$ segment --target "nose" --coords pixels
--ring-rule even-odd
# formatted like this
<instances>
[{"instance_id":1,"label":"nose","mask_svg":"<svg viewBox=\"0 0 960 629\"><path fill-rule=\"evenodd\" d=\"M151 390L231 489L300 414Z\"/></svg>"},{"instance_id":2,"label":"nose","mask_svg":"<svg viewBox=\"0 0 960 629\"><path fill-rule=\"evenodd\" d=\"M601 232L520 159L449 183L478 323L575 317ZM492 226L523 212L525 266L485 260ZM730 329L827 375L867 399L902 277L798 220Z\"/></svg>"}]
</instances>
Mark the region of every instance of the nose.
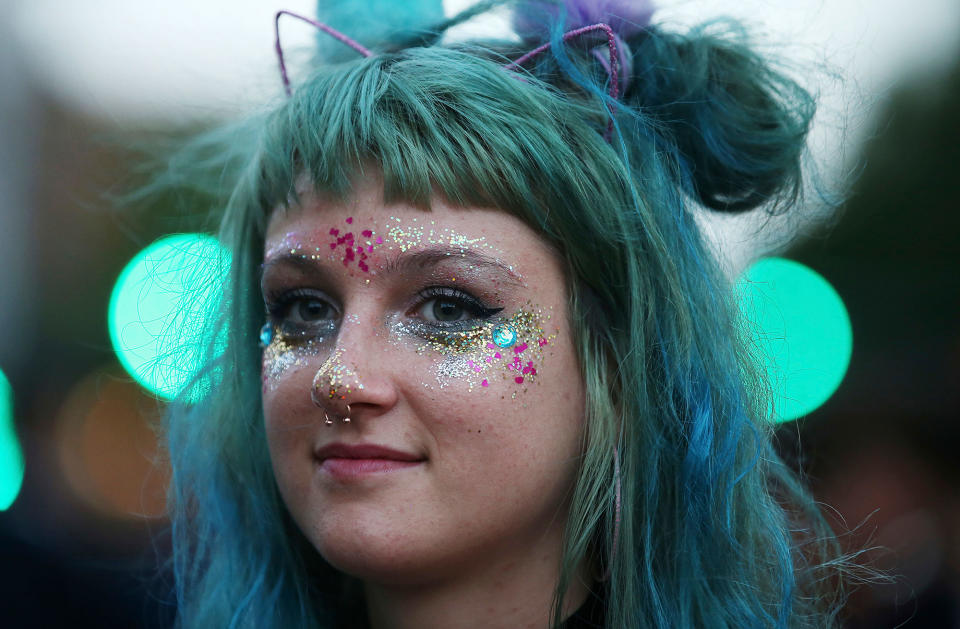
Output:
<instances>
[{"instance_id":1,"label":"nose","mask_svg":"<svg viewBox=\"0 0 960 629\"><path fill-rule=\"evenodd\" d=\"M337 417L346 423L360 419L364 420L383 415L395 405L398 398L396 386L390 374L388 361L379 360L377 344L381 337L369 334L357 334L358 330L342 330L334 351L319 367L312 381L311 394L312 403L323 411L326 425L332 425Z\"/></svg>"}]
</instances>

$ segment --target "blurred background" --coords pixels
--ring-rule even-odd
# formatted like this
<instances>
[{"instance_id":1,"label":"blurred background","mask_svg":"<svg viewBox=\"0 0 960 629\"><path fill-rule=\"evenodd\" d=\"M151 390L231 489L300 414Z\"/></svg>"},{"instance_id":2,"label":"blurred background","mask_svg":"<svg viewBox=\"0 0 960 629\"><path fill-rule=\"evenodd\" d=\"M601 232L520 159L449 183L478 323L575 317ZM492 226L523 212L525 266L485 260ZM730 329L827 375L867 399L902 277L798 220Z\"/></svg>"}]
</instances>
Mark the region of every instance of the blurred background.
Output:
<instances>
[{"instance_id":1,"label":"blurred background","mask_svg":"<svg viewBox=\"0 0 960 629\"><path fill-rule=\"evenodd\" d=\"M314 1L137 3L117 1L0 0L0 242L0 627L168 627L175 612L165 560L168 550L163 498L168 472L154 432L170 382L136 371L149 347L130 347L130 318L143 317L151 288L136 271L147 267L159 276L177 267L149 244L190 227L162 208L146 213L117 207L110 199L138 176L131 146L159 134L183 134L282 99L273 45L273 13L282 8L316 16ZM766 310L755 315L785 327L793 366L780 365L784 415L777 438L785 457L804 471L848 549L873 548L863 559L897 578L854 591L844 617L848 628L960 628L960 372L960 3L950 0L717 1L661 0L655 21L673 29L723 15L739 17L756 33L760 47L789 61L802 83L820 96L821 106L811 140L811 157L824 182L854 181L848 200L834 217L811 204L808 213L759 225L757 217L702 219L732 277L749 276ZM309 27L290 21L281 26L294 74L315 38ZM507 29L508 17L498 14L457 28L452 39ZM793 386L806 372L822 375L809 398ZM173 249L188 258L207 246L202 242ZM449 16L472 2L448 0L442 8ZM753 263L766 256L784 264L759 267ZM813 291L790 303L801 285Z\"/></svg>"}]
</instances>

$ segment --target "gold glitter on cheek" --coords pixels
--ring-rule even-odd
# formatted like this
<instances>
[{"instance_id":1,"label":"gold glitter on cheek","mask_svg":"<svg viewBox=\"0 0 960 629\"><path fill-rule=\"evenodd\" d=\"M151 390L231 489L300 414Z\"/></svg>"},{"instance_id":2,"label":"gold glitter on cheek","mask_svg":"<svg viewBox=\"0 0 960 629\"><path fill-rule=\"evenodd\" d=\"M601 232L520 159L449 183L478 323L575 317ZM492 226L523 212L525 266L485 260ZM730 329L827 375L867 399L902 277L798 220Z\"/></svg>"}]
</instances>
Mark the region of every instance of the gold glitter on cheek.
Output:
<instances>
[{"instance_id":1,"label":"gold glitter on cheek","mask_svg":"<svg viewBox=\"0 0 960 629\"><path fill-rule=\"evenodd\" d=\"M262 364L262 381L264 390L275 391L279 381L288 370L309 366L320 353L323 339L309 339L303 342L294 344L282 335L276 334L271 342L263 351Z\"/></svg>"}]
</instances>

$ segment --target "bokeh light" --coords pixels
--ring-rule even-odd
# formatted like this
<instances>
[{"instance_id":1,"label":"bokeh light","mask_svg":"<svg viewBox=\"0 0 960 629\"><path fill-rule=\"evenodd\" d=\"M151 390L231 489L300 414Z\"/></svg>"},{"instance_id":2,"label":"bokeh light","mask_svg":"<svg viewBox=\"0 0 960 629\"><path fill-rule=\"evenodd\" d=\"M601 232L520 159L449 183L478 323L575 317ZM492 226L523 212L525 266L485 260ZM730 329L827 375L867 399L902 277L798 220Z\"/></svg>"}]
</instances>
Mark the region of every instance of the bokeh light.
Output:
<instances>
[{"instance_id":1,"label":"bokeh light","mask_svg":"<svg viewBox=\"0 0 960 629\"><path fill-rule=\"evenodd\" d=\"M229 255L214 237L201 234L177 234L160 239L138 253L121 272L112 291L108 314L110 338L120 362L136 381L158 396L169 399L176 397L201 369L210 347L211 317L218 307L229 263Z\"/></svg>"},{"instance_id":2,"label":"bokeh light","mask_svg":"<svg viewBox=\"0 0 960 629\"><path fill-rule=\"evenodd\" d=\"M165 493L169 478L169 467L158 441L158 422L163 412L163 404L147 395L140 386L120 377L115 368L93 372L71 388L57 415L57 440L58 458L66 481L76 495L99 512L115 517L155 518L165 514Z\"/></svg>"},{"instance_id":3,"label":"bokeh light","mask_svg":"<svg viewBox=\"0 0 960 629\"><path fill-rule=\"evenodd\" d=\"M841 298L825 279L810 268L792 260L771 257L760 260L749 268L739 280L737 288L740 307L751 328L754 343L761 356L774 389L773 414L776 421L789 421L808 414L820 406L837 390L848 368L852 351L852 330L848 314Z\"/></svg>"},{"instance_id":4,"label":"bokeh light","mask_svg":"<svg viewBox=\"0 0 960 629\"><path fill-rule=\"evenodd\" d=\"M20 444L15 430L13 412L13 397L12 390L4 374L0 370L0 512L10 507L18 495L22 485L24 470L24 460Z\"/></svg>"}]
</instances>

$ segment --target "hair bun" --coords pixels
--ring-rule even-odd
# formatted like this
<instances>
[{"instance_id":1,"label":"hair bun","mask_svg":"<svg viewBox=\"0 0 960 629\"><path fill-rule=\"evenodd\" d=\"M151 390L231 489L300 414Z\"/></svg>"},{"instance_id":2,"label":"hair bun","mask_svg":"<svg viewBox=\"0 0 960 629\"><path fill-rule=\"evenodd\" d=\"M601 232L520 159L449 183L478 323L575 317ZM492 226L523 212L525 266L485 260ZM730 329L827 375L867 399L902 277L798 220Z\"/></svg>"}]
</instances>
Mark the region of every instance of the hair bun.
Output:
<instances>
[{"instance_id":1,"label":"hair bun","mask_svg":"<svg viewBox=\"0 0 960 629\"><path fill-rule=\"evenodd\" d=\"M543 41L549 38L551 28L563 14L565 31L598 23L606 23L622 38L628 38L641 32L649 23L654 10L652 2L648 0L564 0L560 2L535 1L519 3L514 9L513 24L515 32L525 41Z\"/></svg>"}]
</instances>

